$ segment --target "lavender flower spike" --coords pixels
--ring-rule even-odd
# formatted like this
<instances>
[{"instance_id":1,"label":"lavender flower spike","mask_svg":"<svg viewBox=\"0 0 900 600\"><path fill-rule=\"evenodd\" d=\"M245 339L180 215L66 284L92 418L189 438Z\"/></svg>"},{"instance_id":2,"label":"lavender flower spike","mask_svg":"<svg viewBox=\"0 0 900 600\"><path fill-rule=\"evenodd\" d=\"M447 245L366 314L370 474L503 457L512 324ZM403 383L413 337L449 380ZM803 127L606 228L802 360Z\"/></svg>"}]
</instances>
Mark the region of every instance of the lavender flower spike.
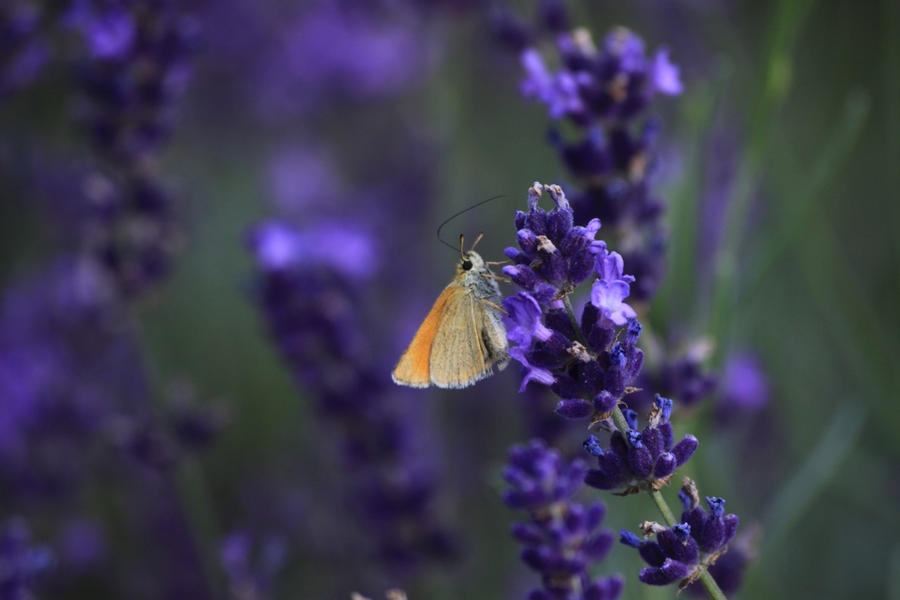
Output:
<instances>
[{"instance_id":1,"label":"lavender flower spike","mask_svg":"<svg viewBox=\"0 0 900 600\"><path fill-rule=\"evenodd\" d=\"M685 507L680 523L668 528L653 522L646 522L641 525L644 533L644 539L624 529L620 534L620 542L636 548L641 556L650 566L641 570L638 579L649 585L668 585L679 581L679 588L685 588L696 580L704 570L715 564L718 559L726 553L728 544L735 535L739 520L735 514L724 515L725 501L721 498L706 497L708 512L700 507L696 487L692 481L686 478L680 496ZM645 538L656 535L656 541L650 541Z\"/></svg>"},{"instance_id":2,"label":"lavender flower spike","mask_svg":"<svg viewBox=\"0 0 900 600\"><path fill-rule=\"evenodd\" d=\"M657 490L668 484L675 470L686 462L697 448L698 442L694 436L687 435L675 445L672 427L669 422L672 406L672 400L657 396L647 424L641 431L631 428L624 432L617 430L612 433L608 448L604 449L593 436L585 442L585 446L597 459L597 467L587 473L585 482L590 486L604 490L624 489L624 494L635 493L643 489ZM631 413L632 419L637 416Z\"/></svg>"},{"instance_id":3,"label":"lavender flower spike","mask_svg":"<svg viewBox=\"0 0 900 600\"><path fill-rule=\"evenodd\" d=\"M586 507L571 500L581 486L587 466L580 459L567 464L558 451L547 447L543 441L535 440L528 444L512 447L504 476L510 487L504 495L505 503L512 508L528 511L530 521L517 523L512 528L512 534L524 547L521 556L524 563L542 575L543 585L530 593L529 600L553 600L559 598L574 600L613 600L619 596L623 587L623 579L618 576L591 580L587 567L604 559L612 544L612 532L598 529L605 514L605 506L599 502Z\"/></svg>"},{"instance_id":4,"label":"lavender flower spike","mask_svg":"<svg viewBox=\"0 0 900 600\"><path fill-rule=\"evenodd\" d=\"M531 381L550 386L560 399L556 413L571 419L589 418L602 419L610 413L640 370L644 354L635 346L641 330L634 310L624 302L634 278L624 273L622 256L608 250L605 242L595 239L602 224L595 218L585 226L575 226L572 209L561 187L536 183L528 190L528 211L515 213L518 248L506 248L506 254L514 263L503 270L522 290L505 300L507 334L511 343L510 356L524 366L522 389ZM588 280L593 281L592 302L585 305L580 324L575 321L568 298L578 285ZM545 190L556 206L548 212L539 206Z\"/></svg>"}]
</instances>

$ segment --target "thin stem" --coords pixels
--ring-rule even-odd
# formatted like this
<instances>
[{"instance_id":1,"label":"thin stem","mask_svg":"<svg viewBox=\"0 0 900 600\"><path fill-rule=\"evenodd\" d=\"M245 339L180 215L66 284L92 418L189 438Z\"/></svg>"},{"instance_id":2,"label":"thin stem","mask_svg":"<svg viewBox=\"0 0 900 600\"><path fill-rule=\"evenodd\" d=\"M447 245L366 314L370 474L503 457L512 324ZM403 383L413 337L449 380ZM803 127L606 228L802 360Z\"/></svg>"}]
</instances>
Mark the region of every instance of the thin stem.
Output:
<instances>
[{"instance_id":1,"label":"thin stem","mask_svg":"<svg viewBox=\"0 0 900 600\"><path fill-rule=\"evenodd\" d=\"M630 428L627 422L621 409L620 409L618 405L614 407L612 415L615 423L618 428L622 432L623 436Z\"/></svg>"},{"instance_id":2,"label":"thin stem","mask_svg":"<svg viewBox=\"0 0 900 600\"><path fill-rule=\"evenodd\" d=\"M727 598L718 586L711 574L704 568L699 577L700 582L701 582L709 595L714 600L727 600Z\"/></svg>"},{"instance_id":3,"label":"thin stem","mask_svg":"<svg viewBox=\"0 0 900 600\"><path fill-rule=\"evenodd\" d=\"M563 302L570 320L571 325L576 335L581 343L587 346L587 342L579 325L568 294L563 297Z\"/></svg>"},{"instance_id":4,"label":"thin stem","mask_svg":"<svg viewBox=\"0 0 900 600\"><path fill-rule=\"evenodd\" d=\"M651 490L650 495L663 517L669 527L673 526L677 523L675 516L661 492L657 490Z\"/></svg>"}]
</instances>

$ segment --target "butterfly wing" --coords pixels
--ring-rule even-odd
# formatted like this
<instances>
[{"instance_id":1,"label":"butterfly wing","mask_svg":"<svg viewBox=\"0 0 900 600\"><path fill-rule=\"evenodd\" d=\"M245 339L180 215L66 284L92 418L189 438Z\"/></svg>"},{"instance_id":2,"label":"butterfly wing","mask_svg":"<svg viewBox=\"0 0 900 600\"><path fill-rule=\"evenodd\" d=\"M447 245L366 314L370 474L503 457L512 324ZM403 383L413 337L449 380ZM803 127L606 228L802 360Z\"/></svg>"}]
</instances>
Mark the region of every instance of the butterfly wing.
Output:
<instances>
[{"instance_id":1,"label":"butterfly wing","mask_svg":"<svg viewBox=\"0 0 900 600\"><path fill-rule=\"evenodd\" d=\"M489 358L489 352L482 337L483 314L486 308L476 297L463 286L459 285L449 298L445 310L445 315L437 330L432 348L430 366L432 383L441 388L465 388L486 377L492 373L492 362Z\"/></svg>"},{"instance_id":2,"label":"butterfly wing","mask_svg":"<svg viewBox=\"0 0 900 600\"><path fill-rule=\"evenodd\" d=\"M433 343L440 324L444 318L444 312L453 293L454 283L450 283L440 295L420 326L407 349L400 358L392 374L393 381L398 384L412 387L423 388L428 387L431 383L430 363Z\"/></svg>"},{"instance_id":3,"label":"butterfly wing","mask_svg":"<svg viewBox=\"0 0 900 600\"><path fill-rule=\"evenodd\" d=\"M480 312L481 318L480 326L481 338L487 351L487 362L492 365L496 363L499 370L505 369L509 361L508 348L508 342L505 327L500 317L499 311L495 308L489 305L485 305L484 309Z\"/></svg>"}]
</instances>

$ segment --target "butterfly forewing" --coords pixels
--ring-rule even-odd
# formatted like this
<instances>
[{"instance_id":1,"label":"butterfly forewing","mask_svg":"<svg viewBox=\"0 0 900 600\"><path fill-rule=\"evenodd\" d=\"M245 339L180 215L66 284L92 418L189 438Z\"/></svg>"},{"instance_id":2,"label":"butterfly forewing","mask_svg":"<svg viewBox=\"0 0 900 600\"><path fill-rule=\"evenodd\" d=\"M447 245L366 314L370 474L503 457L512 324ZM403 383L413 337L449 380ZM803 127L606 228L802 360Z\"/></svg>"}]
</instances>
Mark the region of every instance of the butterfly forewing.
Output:
<instances>
[{"instance_id":1,"label":"butterfly forewing","mask_svg":"<svg viewBox=\"0 0 900 600\"><path fill-rule=\"evenodd\" d=\"M482 312L477 299L464 287L459 285L449 298L445 308L445 316L439 327L433 344L430 365L432 382L440 388L458 388L467 387L491 373L491 367L487 360L487 351L481 337L479 312Z\"/></svg>"},{"instance_id":2,"label":"butterfly forewing","mask_svg":"<svg viewBox=\"0 0 900 600\"><path fill-rule=\"evenodd\" d=\"M446 306L452 294L452 282L440 295L416 333L411 343L399 360L397 365L392 373L392 378L395 383L408 386L423 388L431 385L430 364L431 349Z\"/></svg>"}]
</instances>

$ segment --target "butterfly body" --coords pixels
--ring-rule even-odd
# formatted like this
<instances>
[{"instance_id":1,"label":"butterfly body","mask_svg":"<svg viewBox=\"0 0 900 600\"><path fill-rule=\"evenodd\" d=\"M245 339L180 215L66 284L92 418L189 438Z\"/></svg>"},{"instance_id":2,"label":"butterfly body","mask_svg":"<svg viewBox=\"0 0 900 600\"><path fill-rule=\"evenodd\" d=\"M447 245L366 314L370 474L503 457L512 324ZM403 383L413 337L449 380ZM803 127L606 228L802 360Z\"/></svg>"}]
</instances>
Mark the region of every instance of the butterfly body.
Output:
<instances>
[{"instance_id":1,"label":"butterfly body","mask_svg":"<svg viewBox=\"0 0 900 600\"><path fill-rule=\"evenodd\" d=\"M432 386L455 389L467 387L492 374L495 365L502 370L509 361L506 333L500 314L501 294L495 277L479 254L471 250L462 254L454 279L441 293L392 373L392 379L396 384L422 388Z\"/></svg>"}]
</instances>

